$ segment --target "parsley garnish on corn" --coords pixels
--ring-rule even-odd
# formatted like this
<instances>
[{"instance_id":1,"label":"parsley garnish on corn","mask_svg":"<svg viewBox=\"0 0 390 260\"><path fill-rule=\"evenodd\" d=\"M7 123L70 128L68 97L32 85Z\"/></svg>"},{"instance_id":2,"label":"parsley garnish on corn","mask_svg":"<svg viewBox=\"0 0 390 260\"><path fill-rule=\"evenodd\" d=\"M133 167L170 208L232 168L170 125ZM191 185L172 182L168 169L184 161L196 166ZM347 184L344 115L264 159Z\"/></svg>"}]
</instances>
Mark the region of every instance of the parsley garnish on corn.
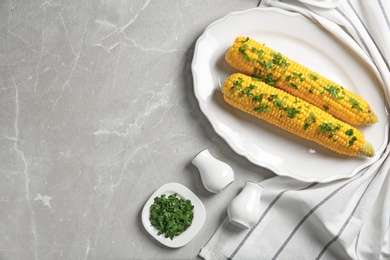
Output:
<instances>
[{"instance_id":1,"label":"parsley garnish on corn","mask_svg":"<svg viewBox=\"0 0 390 260\"><path fill-rule=\"evenodd\" d=\"M341 120L353 125L368 124L376 123L378 119L366 101L360 97L336 83L331 81L276 51L247 37L238 37L225 55L226 61L233 67L242 73L256 77L268 84L277 87L312 104L327 111L329 113Z\"/></svg>"},{"instance_id":2,"label":"parsley garnish on corn","mask_svg":"<svg viewBox=\"0 0 390 260\"><path fill-rule=\"evenodd\" d=\"M240 73L235 73L225 80L222 90L225 101L234 107L255 116L305 139L313 141L321 145L338 153L351 156L358 156L358 155L370 157L374 156L374 150L372 145L366 141L361 131L347 123L336 118L316 106L309 103L282 90L269 85L253 77Z\"/></svg>"}]
</instances>

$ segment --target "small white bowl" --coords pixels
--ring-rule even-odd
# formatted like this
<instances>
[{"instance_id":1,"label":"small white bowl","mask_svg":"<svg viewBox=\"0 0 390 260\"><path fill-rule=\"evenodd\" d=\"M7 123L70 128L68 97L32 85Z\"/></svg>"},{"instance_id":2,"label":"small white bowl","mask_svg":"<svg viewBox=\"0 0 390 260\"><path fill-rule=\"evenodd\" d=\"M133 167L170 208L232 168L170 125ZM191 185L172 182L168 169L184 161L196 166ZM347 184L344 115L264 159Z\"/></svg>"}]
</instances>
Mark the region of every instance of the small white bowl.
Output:
<instances>
[{"instance_id":1,"label":"small white bowl","mask_svg":"<svg viewBox=\"0 0 390 260\"><path fill-rule=\"evenodd\" d=\"M162 244L168 247L175 248L181 247L185 245L191 241L196 235L200 230L204 223L206 217L206 213L204 205L196 195L186 187L184 185L176 183L169 183L162 186L154 192L145 204L143 208L141 216L143 225L148 233L154 238ZM181 234L179 236L175 236L172 241L170 238L166 238L164 234L158 235L158 231L155 227L151 225L150 219L150 207L154 202L154 198L165 194L168 196L175 193L177 193L178 198L189 199L194 206L194 217L191 226Z\"/></svg>"}]
</instances>

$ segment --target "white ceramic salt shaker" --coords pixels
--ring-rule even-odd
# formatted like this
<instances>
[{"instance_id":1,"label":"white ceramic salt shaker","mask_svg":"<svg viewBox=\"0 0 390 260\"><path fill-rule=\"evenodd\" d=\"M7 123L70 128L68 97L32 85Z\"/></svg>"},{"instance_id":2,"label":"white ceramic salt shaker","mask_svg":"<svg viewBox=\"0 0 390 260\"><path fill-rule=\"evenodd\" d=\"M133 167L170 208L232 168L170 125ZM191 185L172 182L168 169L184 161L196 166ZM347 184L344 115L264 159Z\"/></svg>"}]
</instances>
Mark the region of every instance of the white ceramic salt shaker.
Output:
<instances>
[{"instance_id":1,"label":"white ceramic salt shaker","mask_svg":"<svg viewBox=\"0 0 390 260\"><path fill-rule=\"evenodd\" d=\"M260 208L260 200L263 188L260 184L250 181L246 181L244 186L241 192L229 203L228 208L228 217L230 222L235 225L242 228L250 228L258 222L261 215Z\"/></svg>"},{"instance_id":2,"label":"white ceramic salt shaker","mask_svg":"<svg viewBox=\"0 0 390 260\"><path fill-rule=\"evenodd\" d=\"M218 193L234 181L234 173L231 167L227 164L217 159L211 155L207 148L196 155L192 161L192 164L196 166L199 170L202 182L205 188L210 192L214 193Z\"/></svg>"}]
</instances>

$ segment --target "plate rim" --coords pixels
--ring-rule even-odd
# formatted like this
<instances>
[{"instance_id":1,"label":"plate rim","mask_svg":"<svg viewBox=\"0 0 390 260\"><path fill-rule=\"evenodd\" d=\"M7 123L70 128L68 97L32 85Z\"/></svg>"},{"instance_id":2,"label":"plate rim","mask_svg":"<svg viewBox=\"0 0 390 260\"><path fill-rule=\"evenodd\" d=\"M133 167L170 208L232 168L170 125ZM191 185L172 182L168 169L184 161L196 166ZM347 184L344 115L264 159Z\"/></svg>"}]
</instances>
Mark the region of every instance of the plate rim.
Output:
<instances>
[{"instance_id":1,"label":"plate rim","mask_svg":"<svg viewBox=\"0 0 390 260\"><path fill-rule=\"evenodd\" d=\"M229 19L233 16L238 16L250 12L258 11L263 12L275 12L285 16L294 17L298 17L313 23L311 20L299 13L291 12L274 7L269 7L265 8L261 7L246 9L246 10L230 12L230 13L208 25L202 34L200 35L195 44L194 53L191 68L193 79L194 93L199 105L201 111L208 120L217 134L224 140L225 140L230 147L236 153L244 157L254 164L270 170L277 175L289 177L306 182L318 182L323 183L330 182L335 180L348 178L352 177L362 170L368 167L378 160L387 146L388 138L387 130L389 129L389 120L387 117L384 132L384 141L378 149L374 157L359 165L350 172L343 171L335 175L328 177L308 177L297 174L292 171L288 171L280 169L264 161L259 161L250 154L246 152L233 143L226 137L221 132L218 125L218 122L211 118L211 116L206 113L204 105L200 103L201 99L198 89L195 86L199 85L198 81L200 77L196 68L199 57L199 44L208 37L208 32L215 26ZM385 101L385 110L387 105ZM378 80L376 76L374 80Z\"/></svg>"},{"instance_id":2,"label":"plate rim","mask_svg":"<svg viewBox=\"0 0 390 260\"><path fill-rule=\"evenodd\" d=\"M142 209L141 215L141 219L144 227L147 232L156 240L162 244L168 247L173 248L178 248L183 246L189 243L198 233L201 229L205 221L206 215L206 211L204 205L200 199L188 188L182 184L173 182L165 184L161 186L156 190L152 194L145 203ZM186 199L190 199L192 204L194 205L194 218L191 226L184 232L176 238L180 238L179 240L174 238L171 240L163 235L157 235L158 230L151 226L149 219L150 215L150 206L154 203L154 198L163 194L169 195L174 193L177 193L181 197Z\"/></svg>"}]
</instances>

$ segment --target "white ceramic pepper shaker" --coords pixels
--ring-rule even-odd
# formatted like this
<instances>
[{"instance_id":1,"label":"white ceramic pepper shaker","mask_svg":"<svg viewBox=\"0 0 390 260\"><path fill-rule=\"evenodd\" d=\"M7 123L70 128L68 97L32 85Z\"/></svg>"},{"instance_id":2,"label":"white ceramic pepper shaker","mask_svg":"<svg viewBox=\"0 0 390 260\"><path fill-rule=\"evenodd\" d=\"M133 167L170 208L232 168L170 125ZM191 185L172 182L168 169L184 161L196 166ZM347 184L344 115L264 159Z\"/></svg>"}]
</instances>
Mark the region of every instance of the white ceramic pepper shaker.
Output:
<instances>
[{"instance_id":1,"label":"white ceramic pepper shaker","mask_svg":"<svg viewBox=\"0 0 390 260\"><path fill-rule=\"evenodd\" d=\"M241 192L229 203L228 208L228 217L230 222L235 225L242 228L250 228L258 222L261 215L260 208L260 200L263 188L260 184L250 181L246 181L244 186Z\"/></svg>"},{"instance_id":2,"label":"white ceramic pepper shaker","mask_svg":"<svg viewBox=\"0 0 390 260\"><path fill-rule=\"evenodd\" d=\"M218 193L234 181L234 173L231 167L227 164L213 157L207 148L196 155L192 161L192 164L196 166L199 170L202 182L205 188L210 192L214 193Z\"/></svg>"}]
</instances>

